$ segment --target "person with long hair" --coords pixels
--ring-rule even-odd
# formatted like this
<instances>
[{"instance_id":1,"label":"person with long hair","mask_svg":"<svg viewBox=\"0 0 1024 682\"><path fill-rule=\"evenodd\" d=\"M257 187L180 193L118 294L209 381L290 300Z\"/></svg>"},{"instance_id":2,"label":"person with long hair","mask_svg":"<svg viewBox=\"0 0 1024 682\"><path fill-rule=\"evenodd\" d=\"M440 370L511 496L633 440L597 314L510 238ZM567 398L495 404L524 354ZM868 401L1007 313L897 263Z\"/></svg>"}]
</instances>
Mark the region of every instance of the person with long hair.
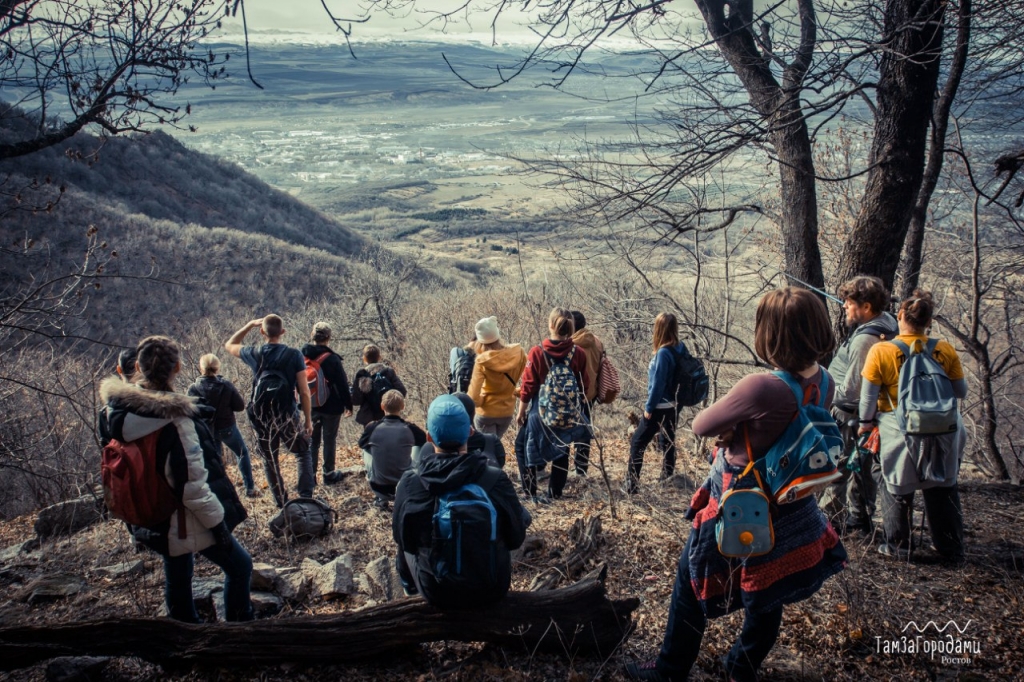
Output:
<instances>
[{"instance_id":1,"label":"person with long hair","mask_svg":"<svg viewBox=\"0 0 1024 682\"><path fill-rule=\"evenodd\" d=\"M167 482L180 504L180 509L163 522L153 527L131 527L135 539L162 555L165 574L165 601L171 618L190 623L202 622L195 608L192 592L194 554L199 553L221 568L225 572L224 593L227 621L252 620L253 610L250 599L251 557L232 535L232 530L248 516L223 468L218 446L207 428L197 426L199 410L195 399L174 391L174 382L181 369L180 350L175 341L163 336L151 336L142 340L137 347L134 383L126 383L115 377L104 380L100 388L101 399L106 402L108 433L101 434L105 442L115 439L123 443L136 441L158 432L156 443L157 460Z\"/></svg>"},{"instance_id":2,"label":"person with long hair","mask_svg":"<svg viewBox=\"0 0 1024 682\"><path fill-rule=\"evenodd\" d=\"M674 379L676 362L687 353L686 347L679 339L678 320L672 313L661 313L655 319L653 326L653 351L648 370L648 393L644 408L644 414L631 438L625 491L630 494L638 493L639 480L645 452L651 441L657 437L658 446L663 455L660 478L664 479L673 476L676 458L675 435L679 411L675 396L676 386Z\"/></svg>"},{"instance_id":3,"label":"person with long hair","mask_svg":"<svg viewBox=\"0 0 1024 682\"><path fill-rule=\"evenodd\" d=\"M526 353L520 344L506 344L500 335L496 317L492 316L479 320L475 327L475 341L472 345L476 355L471 380L467 392L475 405L474 428L481 433L494 435L500 439L510 427L514 417L516 400L515 391L527 361Z\"/></svg>"},{"instance_id":4,"label":"person with long hair","mask_svg":"<svg viewBox=\"0 0 1024 682\"><path fill-rule=\"evenodd\" d=\"M759 667L776 642L782 623L783 606L806 599L818 591L826 579L845 568L847 556L839 538L812 496L775 506L772 516L775 532L773 549L764 555L737 559L726 558L718 549L715 528L723 494L752 461L762 458L786 429L799 408L795 393L784 379L771 373L755 373L742 378L723 398L697 415L692 426L698 436L719 438L710 475L692 499L687 518L693 518L693 529L680 557L662 646L658 658L643 664L628 663L624 671L629 679L661 681L686 679L699 654L708 618L715 618L742 608L745 616L741 632L724 661L727 677L738 682L756 681ZM755 352L766 362L785 373L804 389L804 395L819 395L825 386L826 404L830 404L834 385L818 362L830 354L835 344L827 311L820 299L809 291L789 287L767 293L757 306L755 326Z\"/></svg>"},{"instance_id":5,"label":"person with long hair","mask_svg":"<svg viewBox=\"0 0 1024 682\"><path fill-rule=\"evenodd\" d=\"M578 349L573 342L574 321L570 310L563 308L554 308L549 315L549 338L531 349L523 372L516 423L527 430L524 459L520 464L520 473L525 491L536 503L545 503L561 497L568 477L569 448L572 443L582 441L584 434L590 427L582 406L589 383L586 375L587 361L586 353ZM569 406L571 411L566 425L552 426L541 416L541 403L550 400L550 405ZM540 467L549 461L552 466L547 496L537 496L537 475ZM567 365L569 373L559 371L559 375L567 378L567 385L549 386L548 377L556 365Z\"/></svg>"},{"instance_id":6,"label":"person with long hair","mask_svg":"<svg viewBox=\"0 0 1024 682\"><path fill-rule=\"evenodd\" d=\"M963 519L957 481L967 434L958 414L954 433L915 440L912 448L896 419L900 370L907 357L897 343L921 353L933 345L932 357L941 365L952 385L953 395L961 400L967 396L967 387L959 356L950 344L942 340L933 341L927 333L933 319L934 305L930 292L919 290L902 302L897 315L899 336L871 347L864 364L859 408L860 432L869 432L876 422L879 430L879 457L882 479L879 488L885 539L878 549L881 554L907 559L910 554L914 491L921 489L935 549L945 560L958 564L964 560ZM935 466L923 467L925 461Z\"/></svg>"}]
</instances>

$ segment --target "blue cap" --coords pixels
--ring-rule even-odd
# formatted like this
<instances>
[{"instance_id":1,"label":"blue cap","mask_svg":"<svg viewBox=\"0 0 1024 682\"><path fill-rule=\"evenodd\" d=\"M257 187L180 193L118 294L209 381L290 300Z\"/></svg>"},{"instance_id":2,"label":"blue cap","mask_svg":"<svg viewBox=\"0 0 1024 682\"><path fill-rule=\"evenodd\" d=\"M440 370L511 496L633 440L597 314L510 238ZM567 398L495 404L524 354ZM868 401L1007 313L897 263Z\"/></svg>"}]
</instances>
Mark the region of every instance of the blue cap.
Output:
<instances>
[{"instance_id":1,"label":"blue cap","mask_svg":"<svg viewBox=\"0 0 1024 682\"><path fill-rule=\"evenodd\" d=\"M428 408L427 419L427 428L432 440L439 448L453 448L462 446L468 441L471 426L470 419L466 410L459 399L451 395L441 395L434 400Z\"/></svg>"}]
</instances>

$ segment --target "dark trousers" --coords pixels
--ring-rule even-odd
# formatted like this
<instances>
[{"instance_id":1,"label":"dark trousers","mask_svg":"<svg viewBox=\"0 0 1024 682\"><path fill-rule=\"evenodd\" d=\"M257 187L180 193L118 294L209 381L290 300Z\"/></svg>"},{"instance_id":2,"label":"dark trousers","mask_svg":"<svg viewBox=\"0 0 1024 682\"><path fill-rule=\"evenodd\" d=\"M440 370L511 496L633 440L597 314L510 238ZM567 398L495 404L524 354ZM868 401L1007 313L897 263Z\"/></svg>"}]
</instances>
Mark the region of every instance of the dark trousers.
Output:
<instances>
[{"instance_id":1,"label":"dark trousers","mask_svg":"<svg viewBox=\"0 0 1024 682\"><path fill-rule=\"evenodd\" d=\"M236 423L229 427L216 431L216 437L219 442L227 447L235 454L241 475L247 491L253 490L255 486L252 471L250 454Z\"/></svg>"},{"instance_id":2,"label":"dark trousers","mask_svg":"<svg viewBox=\"0 0 1024 682\"><path fill-rule=\"evenodd\" d=\"M928 488L922 491L927 519L936 551L944 557L959 560L964 558L964 538L962 509L959 495L958 486ZM910 549L913 524L913 492L903 495L892 495L883 482L880 486L880 498L886 543L895 548Z\"/></svg>"},{"instance_id":3,"label":"dark trousers","mask_svg":"<svg viewBox=\"0 0 1024 682\"><path fill-rule=\"evenodd\" d=\"M590 458L592 435L592 431L589 427L585 432L573 445L574 470L577 474L584 475L588 473ZM588 401L583 401L582 410L588 424L592 424L592 404Z\"/></svg>"},{"instance_id":4,"label":"dark trousers","mask_svg":"<svg viewBox=\"0 0 1024 682\"><path fill-rule=\"evenodd\" d=\"M297 417L293 421L268 427L252 421L257 437L256 450L262 459L267 480L278 508L283 508L288 496L280 471L279 452L282 445L294 453L297 461L298 475L297 491L300 497L311 498L315 487L315 478L310 449L310 442Z\"/></svg>"},{"instance_id":5,"label":"dark trousers","mask_svg":"<svg viewBox=\"0 0 1024 682\"><path fill-rule=\"evenodd\" d=\"M323 472L326 474L335 471L336 447L341 418L342 414L325 414L313 412L312 417L313 431L311 441L311 463L315 477L318 466L321 442L323 446Z\"/></svg>"},{"instance_id":6,"label":"dark trousers","mask_svg":"<svg viewBox=\"0 0 1024 682\"><path fill-rule=\"evenodd\" d=\"M685 680L697 659L706 627L707 620L690 582L688 557L692 535L684 548L678 564L677 573L670 605L668 622L662 646L657 661L658 670L673 680ZM758 669L776 642L781 625L783 610L781 606L767 613L753 613L747 609L741 632L725 660L725 667L729 677L737 682L756 682Z\"/></svg>"},{"instance_id":7,"label":"dark trousers","mask_svg":"<svg viewBox=\"0 0 1024 682\"><path fill-rule=\"evenodd\" d=\"M627 485L634 492L639 480L645 451L650 443L657 437L659 450L663 453L661 477L666 478L674 473L676 457L675 435L678 412L675 408L655 409L651 414L651 418L642 417L630 441L630 458L627 475Z\"/></svg>"},{"instance_id":8,"label":"dark trousers","mask_svg":"<svg viewBox=\"0 0 1024 682\"><path fill-rule=\"evenodd\" d=\"M250 582L253 564L249 553L233 538L230 550L216 544L198 552L225 572L224 595L227 621L253 620L253 611L250 600ZM164 556L165 584L165 600L171 619L192 623L202 622L195 608L192 590L192 582L194 566L194 554L189 553L174 557Z\"/></svg>"},{"instance_id":9,"label":"dark trousers","mask_svg":"<svg viewBox=\"0 0 1024 682\"><path fill-rule=\"evenodd\" d=\"M539 473L545 466L527 466L526 461L527 426L522 426L517 433L514 445L514 450L522 487L527 496L532 497L537 496L537 482ZM568 454L552 460L552 469L549 481L549 495L556 498L562 496L568 475Z\"/></svg>"},{"instance_id":10,"label":"dark trousers","mask_svg":"<svg viewBox=\"0 0 1024 682\"><path fill-rule=\"evenodd\" d=\"M874 469L879 468L877 454L857 454L857 420L844 418L840 428L844 443L844 452L837 466L842 478L829 485L819 498L819 506L835 527L841 529L845 526L868 528L875 513L878 486ZM859 464L859 471L853 472L846 466L851 457L857 457ZM845 417L844 413L837 412L840 416Z\"/></svg>"}]
</instances>

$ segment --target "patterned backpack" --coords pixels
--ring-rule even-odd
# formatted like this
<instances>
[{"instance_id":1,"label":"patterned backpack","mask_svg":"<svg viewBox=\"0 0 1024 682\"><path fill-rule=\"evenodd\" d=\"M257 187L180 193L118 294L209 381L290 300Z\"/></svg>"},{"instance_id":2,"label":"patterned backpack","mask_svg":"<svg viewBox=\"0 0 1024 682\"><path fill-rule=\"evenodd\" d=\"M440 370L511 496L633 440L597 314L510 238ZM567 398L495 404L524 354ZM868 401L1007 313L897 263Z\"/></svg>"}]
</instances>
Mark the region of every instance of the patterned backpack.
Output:
<instances>
[{"instance_id":1,"label":"patterned backpack","mask_svg":"<svg viewBox=\"0 0 1024 682\"><path fill-rule=\"evenodd\" d=\"M566 356L560 360L555 360L544 351L549 370L544 382L539 391L538 398L539 417L545 426L555 429L564 429L572 427L580 423L582 392L576 377L571 368L571 363L576 351L575 345Z\"/></svg>"}]
</instances>

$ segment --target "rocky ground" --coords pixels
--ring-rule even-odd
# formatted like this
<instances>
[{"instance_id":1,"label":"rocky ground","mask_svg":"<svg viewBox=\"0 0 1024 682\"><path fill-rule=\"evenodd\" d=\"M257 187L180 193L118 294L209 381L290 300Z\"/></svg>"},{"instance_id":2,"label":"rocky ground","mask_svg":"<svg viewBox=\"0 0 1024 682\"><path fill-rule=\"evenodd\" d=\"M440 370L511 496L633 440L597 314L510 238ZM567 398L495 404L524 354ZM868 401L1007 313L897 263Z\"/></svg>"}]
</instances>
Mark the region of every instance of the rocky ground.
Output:
<instances>
[{"instance_id":1,"label":"rocky ground","mask_svg":"<svg viewBox=\"0 0 1024 682\"><path fill-rule=\"evenodd\" d=\"M782 633L763 670L765 679L786 681L835 680L1024 680L1024 528L1021 523L1024 490L969 480L962 487L969 560L961 569L943 566L925 549L909 563L880 556L871 538L847 538L850 566L808 601L786 607ZM655 654L664 630L677 559L689 529L682 515L689 499L689 481L702 479L707 465L698 457L684 454L677 477L656 483L656 453L649 453L641 494L627 499L620 492L627 442L609 439L604 448L611 490L596 470L585 480L571 475L565 499L546 506L531 505L535 549L514 564L514 589L527 589L534 577L566 553L567 531L576 519L601 515L603 544L589 564L608 563L608 591L612 597L640 596L635 631L621 652L606 660L538 655L503 650L491 645L433 643L377 665L320 667L289 665L253 670L217 670L170 676L157 667L134 658L112 659L100 673L103 679L270 680L400 679L405 680L621 680L621 663L629 657L645 659ZM156 616L162 607L162 569L156 555L136 552L118 521L102 521L72 535L45 540L29 552L0 552L0 628L125 616ZM339 511L338 527L327 538L294 545L271 536L266 523L277 512L267 490L249 506L251 517L235 534L264 568L264 607L286 618L359 609L387 599L379 583L392 549L390 514L375 509L366 483L355 476L338 485L318 488L318 493ZM722 680L719 658L727 651L742 622L740 614L711 622L693 680ZM281 574L322 571L309 561L332 566L334 586L289 593ZM35 536L35 515L0 523L0 548L10 548ZM197 595L217 588L217 568L201 559L196 566ZM45 679L45 665L0 675L11 680ZM60 576L56 596L46 596L34 579ZM354 447L342 451L339 466L355 466L361 461ZM918 637L910 620L924 628L929 620L942 627L955 620L939 634L931 626ZM967 652L947 656L933 649L952 645ZM285 456L285 477L294 477L294 462Z\"/></svg>"}]
</instances>

